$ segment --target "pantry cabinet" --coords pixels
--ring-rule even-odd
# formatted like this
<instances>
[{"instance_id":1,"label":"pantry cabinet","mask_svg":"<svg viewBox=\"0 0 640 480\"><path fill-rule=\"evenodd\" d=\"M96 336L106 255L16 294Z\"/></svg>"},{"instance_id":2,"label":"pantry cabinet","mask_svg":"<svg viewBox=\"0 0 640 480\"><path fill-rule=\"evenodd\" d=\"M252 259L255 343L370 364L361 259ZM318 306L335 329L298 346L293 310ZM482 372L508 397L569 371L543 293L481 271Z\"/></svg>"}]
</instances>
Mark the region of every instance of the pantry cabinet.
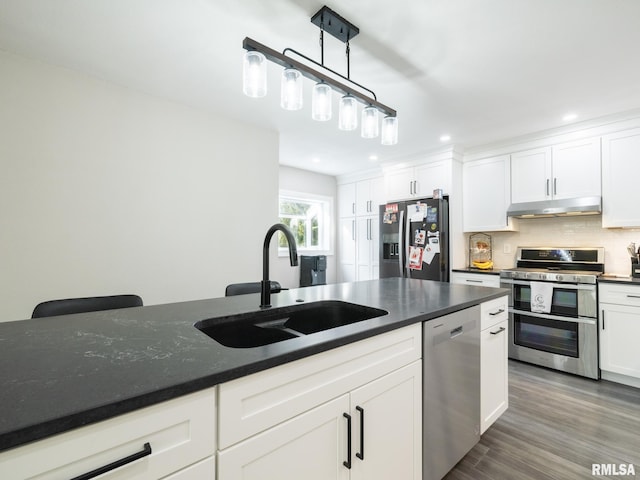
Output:
<instances>
[{"instance_id":1,"label":"pantry cabinet","mask_svg":"<svg viewBox=\"0 0 640 480\"><path fill-rule=\"evenodd\" d=\"M465 232L513 230L513 221L507 217L507 210L511 201L510 155L502 155L495 157L484 159L463 164L463 228Z\"/></svg>"},{"instance_id":2,"label":"pantry cabinet","mask_svg":"<svg viewBox=\"0 0 640 480\"><path fill-rule=\"evenodd\" d=\"M282 479L379 479L398 478L419 480L422 476L421 433L422 405L421 324L410 326L220 385L220 417L218 470L220 478L227 480L275 478Z\"/></svg>"},{"instance_id":3,"label":"pantry cabinet","mask_svg":"<svg viewBox=\"0 0 640 480\"><path fill-rule=\"evenodd\" d=\"M166 478L174 480L215 480L216 470L215 460L216 442L216 406L215 387L132 412L0 453L1 470L11 478L19 479L36 478L40 480L58 480L64 478L93 478L98 470L105 472L100 478L135 480ZM110 465L120 460L121 466Z\"/></svg>"},{"instance_id":4,"label":"pantry cabinet","mask_svg":"<svg viewBox=\"0 0 640 480\"><path fill-rule=\"evenodd\" d=\"M599 335L600 347L600 368L602 372L602 377L640 387L640 358L637 347L637 340L640 336L640 285L627 284L601 283L599 287L600 329Z\"/></svg>"},{"instance_id":5,"label":"pantry cabinet","mask_svg":"<svg viewBox=\"0 0 640 480\"><path fill-rule=\"evenodd\" d=\"M511 203L520 203L601 195L601 169L600 138L596 137L567 142L549 147L542 147L511 154Z\"/></svg>"},{"instance_id":6,"label":"pantry cabinet","mask_svg":"<svg viewBox=\"0 0 640 480\"><path fill-rule=\"evenodd\" d=\"M377 279L379 269L378 246L379 230L379 205L384 203L384 182L382 176L338 185L339 218L338 223L338 281L343 282Z\"/></svg>"},{"instance_id":7,"label":"pantry cabinet","mask_svg":"<svg viewBox=\"0 0 640 480\"><path fill-rule=\"evenodd\" d=\"M608 135L602 136L602 191L603 195L602 216L602 226L606 228L625 227L640 227L640 212L638 208L640 201L640 191L637 180L640 176L640 127Z\"/></svg>"}]
</instances>

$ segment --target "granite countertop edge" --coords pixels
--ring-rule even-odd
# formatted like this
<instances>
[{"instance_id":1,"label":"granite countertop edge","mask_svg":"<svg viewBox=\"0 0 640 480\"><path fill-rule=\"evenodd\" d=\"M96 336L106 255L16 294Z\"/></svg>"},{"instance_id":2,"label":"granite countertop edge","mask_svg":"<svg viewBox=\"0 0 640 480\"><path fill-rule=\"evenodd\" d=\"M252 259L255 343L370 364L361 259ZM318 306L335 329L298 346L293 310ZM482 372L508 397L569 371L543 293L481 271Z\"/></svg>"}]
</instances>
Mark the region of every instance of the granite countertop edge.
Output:
<instances>
[{"instance_id":1,"label":"granite countertop edge","mask_svg":"<svg viewBox=\"0 0 640 480\"><path fill-rule=\"evenodd\" d=\"M390 311L388 315L262 347L235 349L222 346L192 326L199 320L256 311L257 294L48 318L0 323L0 397L0 405L4 410L0 420L0 452L34 441L107 419L248 375L409 325L439 317L505 295L507 290L409 279L386 279L289 290L273 296L274 307L294 306L300 298L307 302L333 299L380 308ZM31 340L29 346L19 343Z\"/></svg>"}]
</instances>

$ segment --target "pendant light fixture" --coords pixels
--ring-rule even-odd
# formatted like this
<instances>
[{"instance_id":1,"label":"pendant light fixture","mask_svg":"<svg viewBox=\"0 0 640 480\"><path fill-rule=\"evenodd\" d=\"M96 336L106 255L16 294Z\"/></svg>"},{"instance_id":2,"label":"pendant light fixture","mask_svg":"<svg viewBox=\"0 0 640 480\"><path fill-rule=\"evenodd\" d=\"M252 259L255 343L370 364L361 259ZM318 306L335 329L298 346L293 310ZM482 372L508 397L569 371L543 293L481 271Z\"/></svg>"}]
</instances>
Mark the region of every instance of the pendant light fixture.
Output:
<instances>
[{"instance_id":1,"label":"pendant light fixture","mask_svg":"<svg viewBox=\"0 0 640 480\"><path fill-rule=\"evenodd\" d=\"M266 60L265 55L257 51L248 51L245 55L243 65L243 91L245 95L254 98L258 98L266 96L267 90L267 81Z\"/></svg>"},{"instance_id":2,"label":"pendant light fixture","mask_svg":"<svg viewBox=\"0 0 640 480\"><path fill-rule=\"evenodd\" d=\"M357 128L358 123L357 102L356 98L351 95L346 95L341 98L339 106L339 124L338 122L339 129L347 131L354 130Z\"/></svg>"},{"instance_id":3,"label":"pendant light fixture","mask_svg":"<svg viewBox=\"0 0 640 480\"><path fill-rule=\"evenodd\" d=\"M366 106L362 111L362 119L361 136L364 138L376 138L379 134L378 110L372 106Z\"/></svg>"},{"instance_id":4,"label":"pendant light fixture","mask_svg":"<svg viewBox=\"0 0 640 480\"><path fill-rule=\"evenodd\" d=\"M314 85L312 95L312 119L319 121L327 121L331 119L332 115L332 89L326 82L321 82Z\"/></svg>"},{"instance_id":5,"label":"pendant light fixture","mask_svg":"<svg viewBox=\"0 0 640 480\"><path fill-rule=\"evenodd\" d=\"M333 91L340 93L338 128L347 131L358 129L357 103L365 104L362 114L361 137L374 138L380 136L379 112L385 115L382 124L382 145L393 145L397 143L398 129L396 111L378 101L373 91L350 79L350 50L349 41L359 33L360 29L324 5L310 20L320 28L321 63L320 63L290 48L285 48L282 53L274 50L247 37L243 40L243 47L246 51L243 66L243 90L246 95L255 98L265 96L267 91L266 76L266 59L284 67L281 83L281 107L287 110L298 110L302 108L302 76L307 77L315 82L312 93L312 119L326 122L332 118ZM324 31L346 44L347 77L324 65ZM291 53L322 69L318 70L291 57Z\"/></svg>"},{"instance_id":6,"label":"pendant light fixture","mask_svg":"<svg viewBox=\"0 0 640 480\"><path fill-rule=\"evenodd\" d=\"M397 117L387 116L383 118L382 122L381 145L394 145L398 143L398 121Z\"/></svg>"},{"instance_id":7,"label":"pendant light fixture","mask_svg":"<svg viewBox=\"0 0 640 480\"><path fill-rule=\"evenodd\" d=\"M288 68L283 71L281 82L281 107L286 110L298 110L302 109L303 103L303 85L303 79L301 73L297 70L293 68Z\"/></svg>"}]
</instances>

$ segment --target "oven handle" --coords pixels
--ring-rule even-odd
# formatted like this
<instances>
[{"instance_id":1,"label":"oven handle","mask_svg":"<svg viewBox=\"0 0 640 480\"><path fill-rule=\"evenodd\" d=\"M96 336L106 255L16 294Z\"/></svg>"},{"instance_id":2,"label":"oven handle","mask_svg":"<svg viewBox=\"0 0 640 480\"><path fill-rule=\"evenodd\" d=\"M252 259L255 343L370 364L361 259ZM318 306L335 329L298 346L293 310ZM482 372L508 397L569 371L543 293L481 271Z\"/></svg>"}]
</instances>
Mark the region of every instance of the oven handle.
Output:
<instances>
[{"instance_id":1,"label":"oven handle","mask_svg":"<svg viewBox=\"0 0 640 480\"><path fill-rule=\"evenodd\" d=\"M591 290L595 291L597 285L593 284L580 284L564 283L550 282L554 287L573 290ZM530 285L531 281L523 280L512 280L514 279L501 278L499 283L509 284L526 285L526 286Z\"/></svg>"},{"instance_id":2,"label":"oven handle","mask_svg":"<svg viewBox=\"0 0 640 480\"><path fill-rule=\"evenodd\" d=\"M543 318L551 320L556 320L563 321L571 323L582 323L592 325L596 325L597 321L596 319L588 317L567 317L542 313L521 310L509 308L509 312L513 314L518 314L533 317Z\"/></svg>"}]
</instances>

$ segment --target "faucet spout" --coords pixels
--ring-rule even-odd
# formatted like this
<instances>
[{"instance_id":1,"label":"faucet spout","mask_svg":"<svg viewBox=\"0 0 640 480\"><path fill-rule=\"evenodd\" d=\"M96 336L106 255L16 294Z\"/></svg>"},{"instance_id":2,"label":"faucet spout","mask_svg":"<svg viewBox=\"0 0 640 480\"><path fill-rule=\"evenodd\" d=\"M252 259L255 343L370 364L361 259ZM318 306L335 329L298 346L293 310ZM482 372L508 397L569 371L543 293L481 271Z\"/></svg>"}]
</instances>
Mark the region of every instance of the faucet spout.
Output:
<instances>
[{"instance_id":1,"label":"faucet spout","mask_svg":"<svg viewBox=\"0 0 640 480\"><path fill-rule=\"evenodd\" d=\"M279 223L270 227L265 236L263 247L263 278L261 284L261 301L260 308L267 308L271 307L270 297L271 295L271 283L269 277L269 249L271 238L276 231L281 231L285 236L287 241L291 266L298 266L298 260L297 249L294 236L286 225Z\"/></svg>"}]
</instances>

